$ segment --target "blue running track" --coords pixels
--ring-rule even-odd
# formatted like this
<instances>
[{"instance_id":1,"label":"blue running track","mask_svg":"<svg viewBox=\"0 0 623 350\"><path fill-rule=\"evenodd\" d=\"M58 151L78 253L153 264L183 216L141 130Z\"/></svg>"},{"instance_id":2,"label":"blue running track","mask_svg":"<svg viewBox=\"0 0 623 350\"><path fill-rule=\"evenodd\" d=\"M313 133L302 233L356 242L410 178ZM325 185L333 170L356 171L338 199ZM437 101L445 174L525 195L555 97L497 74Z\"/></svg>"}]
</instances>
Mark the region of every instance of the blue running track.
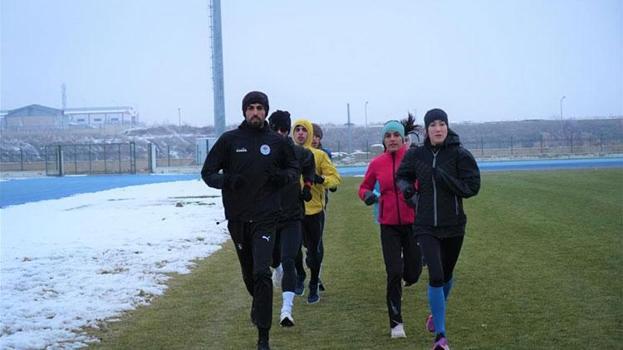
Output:
<instances>
[{"instance_id":1,"label":"blue running track","mask_svg":"<svg viewBox=\"0 0 623 350\"><path fill-rule=\"evenodd\" d=\"M20 179L0 181L0 208L8 206L43 200L56 199L82 193L86 193L136 185L198 179L200 174L177 174L173 175L116 175L51 177ZM523 171L569 169L612 168L623 168L623 158L596 158L552 160L506 161L482 161L478 163L482 172L495 171ZM339 167L339 171L342 176L356 176L365 174L366 166L358 166L356 167Z\"/></svg>"}]
</instances>

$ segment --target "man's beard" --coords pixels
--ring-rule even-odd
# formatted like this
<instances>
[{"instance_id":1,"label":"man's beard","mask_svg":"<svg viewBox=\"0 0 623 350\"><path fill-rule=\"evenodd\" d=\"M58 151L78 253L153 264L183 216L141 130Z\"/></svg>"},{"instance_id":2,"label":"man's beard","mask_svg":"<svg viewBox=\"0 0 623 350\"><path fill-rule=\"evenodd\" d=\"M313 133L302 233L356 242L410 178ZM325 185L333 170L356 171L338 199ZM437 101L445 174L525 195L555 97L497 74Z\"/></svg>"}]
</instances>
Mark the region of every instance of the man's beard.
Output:
<instances>
[{"instance_id":1,"label":"man's beard","mask_svg":"<svg viewBox=\"0 0 623 350\"><path fill-rule=\"evenodd\" d=\"M247 123L252 127L256 128L260 128L263 126L263 122L262 121L259 117L255 116L251 117L249 122Z\"/></svg>"}]
</instances>

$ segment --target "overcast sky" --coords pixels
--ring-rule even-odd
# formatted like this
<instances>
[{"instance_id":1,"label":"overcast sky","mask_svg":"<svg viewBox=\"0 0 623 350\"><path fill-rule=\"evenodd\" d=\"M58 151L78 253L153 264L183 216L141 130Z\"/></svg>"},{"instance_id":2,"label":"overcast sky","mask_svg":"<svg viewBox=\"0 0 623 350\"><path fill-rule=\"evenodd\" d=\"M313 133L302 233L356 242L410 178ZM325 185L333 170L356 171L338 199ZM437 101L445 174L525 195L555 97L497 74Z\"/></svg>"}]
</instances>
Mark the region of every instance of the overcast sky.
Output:
<instances>
[{"instance_id":1,"label":"overcast sky","mask_svg":"<svg viewBox=\"0 0 623 350\"><path fill-rule=\"evenodd\" d=\"M287 109L296 117L304 117L323 123L346 123L346 104L350 102L352 122L363 125L367 103L368 124L402 117L410 110L420 120L427 109L438 107L447 110L451 121L487 121L535 118L559 118L562 95L564 118L623 115L623 1L617 0L455 0L346 1L222 0L222 13L226 114L228 125L241 121L241 97L249 90L259 89L269 94L271 109ZM61 84L67 84L67 107L133 106L145 123L178 123L178 107L184 124L213 125L209 0L1 0L0 110L13 109L34 103L61 108Z\"/></svg>"}]
</instances>

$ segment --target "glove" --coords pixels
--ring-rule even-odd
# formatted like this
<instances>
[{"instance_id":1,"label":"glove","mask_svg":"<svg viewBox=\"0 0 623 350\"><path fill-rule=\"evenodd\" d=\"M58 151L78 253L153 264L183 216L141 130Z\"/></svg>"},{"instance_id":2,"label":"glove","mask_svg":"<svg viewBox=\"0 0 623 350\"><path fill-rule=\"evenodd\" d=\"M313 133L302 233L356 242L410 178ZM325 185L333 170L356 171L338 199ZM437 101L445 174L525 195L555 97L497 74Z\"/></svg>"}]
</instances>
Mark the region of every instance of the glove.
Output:
<instances>
[{"instance_id":1,"label":"glove","mask_svg":"<svg viewBox=\"0 0 623 350\"><path fill-rule=\"evenodd\" d=\"M304 186L301 191L299 197L302 200L306 202L307 202L311 201L312 197L311 191L309 186Z\"/></svg>"},{"instance_id":2,"label":"glove","mask_svg":"<svg viewBox=\"0 0 623 350\"><path fill-rule=\"evenodd\" d=\"M364 197L363 199L365 204L369 206L377 202L378 201L378 197L371 191L370 192L369 190L364 193Z\"/></svg>"},{"instance_id":3,"label":"glove","mask_svg":"<svg viewBox=\"0 0 623 350\"><path fill-rule=\"evenodd\" d=\"M242 175L236 174L228 174L224 176L223 185L223 187L232 191L236 191L246 186L247 181L246 180Z\"/></svg>"},{"instance_id":4,"label":"glove","mask_svg":"<svg viewBox=\"0 0 623 350\"><path fill-rule=\"evenodd\" d=\"M316 174L314 176L314 183L316 184L320 184L324 183L325 179L321 176Z\"/></svg>"},{"instance_id":5,"label":"glove","mask_svg":"<svg viewBox=\"0 0 623 350\"><path fill-rule=\"evenodd\" d=\"M411 197L415 194L415 188L411 185L409 186L407 186L403 191L403 195L404 199L408 202Z\"/></svg>"},{"instance_id":6,"label":"glove","mask_svg":"<svg viewBox=\"0 0 623 350\"><path fill-rule=\"evenodd\" d=\"M419 197L419 195L416 191L410 198L405 200L407 205L408 206L412 208L417 208L417 204Z\"/></svg>"}]
</instances>

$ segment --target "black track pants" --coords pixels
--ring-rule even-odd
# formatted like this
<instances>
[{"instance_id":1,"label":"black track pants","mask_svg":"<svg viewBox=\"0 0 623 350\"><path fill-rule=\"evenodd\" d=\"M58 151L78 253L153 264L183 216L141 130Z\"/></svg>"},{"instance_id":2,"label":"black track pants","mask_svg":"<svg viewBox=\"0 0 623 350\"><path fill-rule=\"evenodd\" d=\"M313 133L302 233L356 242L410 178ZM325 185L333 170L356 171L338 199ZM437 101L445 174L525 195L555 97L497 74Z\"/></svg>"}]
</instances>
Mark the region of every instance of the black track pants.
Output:
<instances>
[{"instance_id":1,"label":"black track pants","mask_svg":"<svg viewBox=\"0 0 623 350\"><path fill-rule=\"evenodd\" d=\"M421 234L416 237L421 249L423 255L426 261L429 273L429 285L432 287L441 287L446 283L452 279L454 269L460 253L464 236L458 236L443 238L439 238L431 235Z\"/></svg>"},{"instance_id":2,"label":"black track pants","mask_svg":"<svg viewBox=\"0 0 623 350\"><path fill-rule=\"evenodd\" d=\"M303 238L307 250L306 255L306 263L310 270L310 284L317 284L323 257L322 244L322 232L324 220L324 212L321 211L320 213L312 215L306 215L303 220L302 224Z\"/></svg>"},{"instance_id":3,"label":"black track pants","mask_svg":"<svg viewBox=\"0 0 623 350\"><path fill-rule=\"evenodd\" d=\"M410 284L417 282L422 271L422 264L421 253L414 236L411 225L381 225L381 232L380 237L387 278L386 297L390 329L398 324L403 322L401 312L402 280Z\"/></svg>"},{"instance_id":4,"label":"black track pants","mask_svg":"<svg viewBox=\"0 0 623 350\"><path fill-rule=\"evenodd\" d=\"M272 314L273 286L272 284L270 267L272 259L272 254L274 246L274 234L276 227L275 223L245 223L228 221L228 228L236 249L242 272L243 281L249 293L253 298L253 309L255 310L256 320L258 328L263 328L267 329L271 328Z\"/></svg>"},{"instance_id":5,"label":"black track pants","mask_svg":"<svg viewBox=\"0 0 623 350\"><path fill-rule=\"evenodd\" d=\"M295 284L297 273L295 269L295 260L300 250L302 240L301 221L297 220L298 221L289 221L280 223L277 225L276 240L273 252L273 261L272 266L276 267L281 263L283 268L282 291L294 292Z\"/></svg>"}]
</instances>

